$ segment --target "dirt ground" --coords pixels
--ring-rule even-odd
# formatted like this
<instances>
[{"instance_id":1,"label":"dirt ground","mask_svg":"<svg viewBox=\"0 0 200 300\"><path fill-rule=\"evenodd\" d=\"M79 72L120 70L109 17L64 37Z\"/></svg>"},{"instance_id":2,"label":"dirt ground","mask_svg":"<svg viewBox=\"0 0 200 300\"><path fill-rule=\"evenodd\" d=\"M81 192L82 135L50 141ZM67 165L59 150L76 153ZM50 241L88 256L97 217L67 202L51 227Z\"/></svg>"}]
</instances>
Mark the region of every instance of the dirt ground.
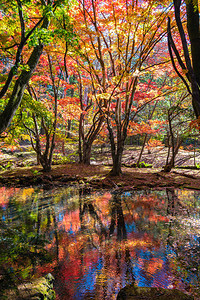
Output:
<instances>
[{"instance_id":1,"label":"dirt ground","mask_svg":"<svg viewBox=\"0 0 200 300\"><path fill-rule=\"evenodd\" d=\"M58 186L62 186L73 182L77 182L81 184L85 184L89 187L96 189L102 188L111 189L116 189L129 190L138 188L142 189L151 188L155 188L174 187L194 189L200 189L200 174L198 170L173 170L169 173L164 173L162 169L146 168L130 168L124 167L122 168L123 174L118 177L112 177L108 175L111 167L90 165L86 166L75 163L53 166L51 171L47 173L42 172L42 168L37 166L31 167L15 168L17 169L1 172L0 173L0 186L33 186L40 185L46 188L52 188Z\"/></svg>"},{"instance_id":2,"label":"dirt ground","mask_svg":"<svg viewBox=\"0 0 200 300\"><path fill-rule=\"evenodd\" d=\"M0 173L0 186L32 186L41 185L45 188L49 188L57 186L62 186L73 182L77 182L81 184L85 184L90 187L96 189L102 188L127 190L139 188L141 189L152 188L174 187L194 189L200 189L200 171L194 168L194 156L192 151L188 151L180 150L179 154L176 159L176 166L182 167L181 169L177 168L173 169L170 173L164 173L162 168L165 163L166 155L166 149L157 149L149 154L146 149L141 160L146 164L151 164L152 168L138 168L132 167L138 158L140 149L133 149L129 148L124 151L123 162L122 175L118 177L112 177L108 175L111 168L111 160L109 152L105 151L94 152L92 161L90 166L81 165L75 162L71 163L57 165L53 165L51 171L47 173L43 172L41 167L35 165L34 156L32 159L27 155L18 155L14 158L8 155L1 156L0 161L4 163L15 162L14 166L5 171L4 167ZM200 153L196 153L195 163L200 165ZM30 160L30 166L23 166L23 160L27 161Z\"/></svg>"}]
</instances>

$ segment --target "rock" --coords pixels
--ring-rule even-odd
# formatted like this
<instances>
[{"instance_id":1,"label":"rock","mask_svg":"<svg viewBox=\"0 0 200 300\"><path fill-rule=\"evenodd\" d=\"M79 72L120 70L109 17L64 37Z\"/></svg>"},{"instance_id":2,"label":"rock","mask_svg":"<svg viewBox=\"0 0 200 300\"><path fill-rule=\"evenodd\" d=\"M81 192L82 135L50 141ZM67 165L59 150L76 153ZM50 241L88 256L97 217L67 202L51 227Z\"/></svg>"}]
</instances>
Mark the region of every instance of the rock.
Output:
<instances>
[{"instance_id":1,"label":"rock","mask_svg":"<svg viewBox=\"0 0 200 300\"><path fill-rule=\"evenodd\" d=\"M15 300L52 300L56 299L55 291L53 289L53 285L54 277L50 273L45 276L46 277L41 277L31 282L22 284L18 286L17 290L18 291L14 290L5 291L4 295L4 299Z\"/></svg>"},{"instance_id":2,"label":"rock","mask_svg":"<svg viewBox=\"0 0 200 300\"><path fill-rule=\"evenodd\" d=\"M185 294L181 291L174 289L168 289L145 287L138 287L134 284L130 284L125 287L118 292L117 300L168 300L194 300L193 296L188 296L190 295Z\"/></svg>"}]
</instances>

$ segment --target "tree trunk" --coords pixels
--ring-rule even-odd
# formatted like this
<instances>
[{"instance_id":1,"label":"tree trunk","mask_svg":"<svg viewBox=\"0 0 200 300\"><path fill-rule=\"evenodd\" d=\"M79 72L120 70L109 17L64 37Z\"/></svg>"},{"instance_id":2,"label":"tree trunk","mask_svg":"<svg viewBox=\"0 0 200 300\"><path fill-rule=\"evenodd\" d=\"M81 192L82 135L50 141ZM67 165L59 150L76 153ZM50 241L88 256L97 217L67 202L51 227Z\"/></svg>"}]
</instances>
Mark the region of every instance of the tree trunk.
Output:
<instances>
[{"instance_id":1,"label":"tree trunk","mask_svg":"<svg viewBox=\"0 0 200 300\"><path fill-rule=\"evenodd\" d=\"M173 0L174 4L175 15L176 23L178 28L182 43L184 55L186 66L186 68L184 67L188 72L188 78L190 82L191 86L192 93L192 103L195 114L197 118L200 116L200 99L199 80L200 76L199 65L199 56L200 42L199 37L200 39L199 26L199 17L198 2L196 9L195 5L197 1L190 0L186 2L187 16L187 27L191 44L192 58L192 62L191 64L190 54L188 48L188 44L187 40L182 23L180 13L181 15L181 0ZM179 59L180 61L180 56Z\"/></svg>"},{"instance_id":2,"label":"tree trunk","mask_svg":"<svg viewBox=\"0 0 200 300\"><path fill-rule=\"evenodd\" d=\"M187 28L191 44L192 64L195 75L198 85L200 85L200 61L199 57L200 49L200 39L199 20L199 11L195 5L194 1L190 0L186 2L187 14Z\"/></svg>"},{"instance_id":3,"label":"tree trunk","mask_svg":"<svg viewBox=\"0 0 200 300\"><path fill-rule=\"evenodd\" d=\"M92 145L87 142L85 142L84 144L83 142L83 147L82 158L82 162L87 165L90 165L91 151Z\"/></svg>"},{"instance_id":4,"label":"tree trunk","mask_svg":"<svg viewBox=\"0 0 200 300\"><path fill-rule=\"evenodd\" d=\"M174 151L172 151L172 155L170 161L166 163L165 167L164 168L164 172L170 172L171 170L174 166L175 162L175 158L177 155L180 147L183 141L183 140L181 137L180 140L177 140L177 143L174 149Z\"/></svg>"},{"instance_id":5,"label":"tree trunk","mask_svg":"<svg viewBox=\"0 0 200 300\"><path fill-rule=\"evenodd\" d=\"M84 115L85 114L81 113L79 121L79 162L82 163L89 165L90 163L91 151L92 145L96 137L99 132L104 121L104 116L103 114L99 117L97 121L94 121L89 130L87 134L84 133Z\"/></svg>"},{"instance_id":6,"label":"tree trunk","mask_svg":"<svg viewBox=\"0 0 200 300\"><path fill-rule=\"evenodd\" d=\"M112 176L120 176L122 173L121 167L122 159L123 148L124 148L122 144L119 148L118 150L117 148L117 153L113 155L112 156L113 164L112 169L109 174Z\"/></svg>"},{"instance_id":7,"label":"tree trunk","mask_svg":"<svg viewBox=\"0 0 200 300\"><path fill-rule=\"evenodd\" d=\"M48 159L47 161L46 161L43 163L41 163L43 168L43 171L46 172L50 172L51 170L51 161L50 163Z\"/></svg>"},{"instance_id":8,"label":"tree trunk","mask_svg":"<svg viewBox=\"0 0 200 300\"><path fill-rule=\"evenodd\" d=\"M39 153L39 149L38 152L36 152L39 158L39 161L43 168L44 173L45 172L47 172L51 171L51 165L52 163L50 159L40 152Z\"/></svg>"},{"instance_id":9,"label":"tree trunk","mask_svg":"<svg viewBox=\"0 0 200 300\"><path fill-rule=\"evenodd\" d=\"M196 146L197 146L196 142L196 138L195 137L194 148L194 165L196 168Z\"/></svg>"},{"instance_id":10,"label":"tree trunk","mask_svg":"<svg viewBox=\"0 0 200 300\"><path fill-rule=\"evenodd\" d=\"M81 112L79 120L79 146L78 150L79 154L79 162L82 163L83 161L82 145L82 139L84 142L84 116Z\"/></svg>"},{"instance_id":11,"label":"tree trunk","mask_svg":"<svg viewBox=\"0 0 200 300\"><path fill-rule=\"evenodd\" d=\"M140 153L139 157L136 164L137 166L138 168L143 154L143 153L146 143L148 135L146 132L144 139L142 147Z\"/></svg>"},{"instance_id":12,"label":"tree trunk","mask_svg":"<svg viewBox=\"0 0 200 300\"><path fill-rule=\"evenodd\" d=\"M67 138L71 138L71 132L70 134L71 128L71 122L70 118L67 122Z\"/></svg>"},{"instance_id":13,"label":"tree trunk","mask_svg":"<svg viewBox=\"0 0 200 300\"><path fill-rule=\"evenodd\" d=\"M27 63L29 67L29 71L22 70L21 75L20 75L16 82L9 100L4 110L0 115L0 135L9 126L21 102L26 86L32 75L38 63L38 62L43 50L43 44L38 44L34 49ZM49 22L47 18L45 18L42 28L47 29L49 25Z\"/></svg>"},{"instance_id":14,"label":"tree trunk","mask_svg":"<svg viewBox=\"0 0 200 300\"><path fill-rule=\"evenodd\" d=\"M120 131L118 131L117 142L115 145L115 140L112 128L110 124L108 118L107 121L107 127L108 129L110 142L112 159L113 163L112 169L109 174L112 176L120 176L122 173L121 166L123 150L124 150L124 145L126 136L124 134L123 138Z\"/></svg>"}]
</instances>

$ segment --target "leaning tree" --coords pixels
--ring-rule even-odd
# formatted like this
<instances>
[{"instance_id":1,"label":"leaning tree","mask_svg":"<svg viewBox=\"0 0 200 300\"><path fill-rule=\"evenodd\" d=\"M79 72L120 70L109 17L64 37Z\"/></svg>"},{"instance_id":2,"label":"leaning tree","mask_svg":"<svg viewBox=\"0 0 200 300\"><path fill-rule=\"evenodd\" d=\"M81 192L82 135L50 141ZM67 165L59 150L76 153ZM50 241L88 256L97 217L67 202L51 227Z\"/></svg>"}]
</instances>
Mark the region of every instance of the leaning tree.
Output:
<instances>
[{"instance_id":1,"label":"leaning tree","mask_svg":"<svg viewBox=\"0 0 200 300\"><path fill-rule=\"evenodd\" d=\"M168 18L168 46L171 59L174 68L178 76L181 78L185 85L192 98L192 103L195 114L198 119L200 115L200 61L199 57L200 49L200 39L199 16L199 7L198 0L189 0L185 1L177 0L173 0L175 16L176 28L178 31L182 46L182 54L174 41L171 26L170 18ZM184 27L184 11L186 7L186 17L187 31ZM191 52L189 49L190 46ZM189 35L189 39L187 38Z\"/></svg>"},{"instance_id":2,"label":"leaning tree","mask_svg":"<svg viewBox=\"0 0 200 300\"><path fill-rule=\"evenodd\" d=\"M64 0L60 1L44 0L32 2L28 0L7 0L0 4L0 21L1 25L0 36L0 50L1 62L5 61L6 63L3 71L7 73L7 78L0 91L1 107L3 108L0 114L0 135L9 126L20 104L27 85L39 61L41 55L43 51L44 45L49 43L53 37L50 27L52 17L59 6L68 3ZM23 61L23 56L26 56L26 62ZM15 18L17 14L19 18Z\"/></svg>"}]
</instances>

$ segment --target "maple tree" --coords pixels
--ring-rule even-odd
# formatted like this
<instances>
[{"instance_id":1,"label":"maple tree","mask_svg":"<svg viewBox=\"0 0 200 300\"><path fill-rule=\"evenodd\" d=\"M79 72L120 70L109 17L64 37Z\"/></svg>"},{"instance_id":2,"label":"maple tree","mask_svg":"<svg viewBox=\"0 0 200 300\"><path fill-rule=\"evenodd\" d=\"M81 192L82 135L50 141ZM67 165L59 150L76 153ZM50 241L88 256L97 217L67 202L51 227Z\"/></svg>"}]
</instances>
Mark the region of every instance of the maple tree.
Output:
<instances>
[{"instance_id":1,"label":"maple tree","mask_svg":"<svg viewBox=\"0 0 200 300\"><path fill-rule=\"evenodd\" d=\"M111 148L113 163L113 169L111 173L116 175L121 173L121 162L123 150L130 118L133 111L133 103L135 100L135 95L141 74L143 65L152 64L152 59L147 60L154 54L153 50L158 42L161 41L166 31L164 25L167 9L153 2L144 1L140 2L136 1L105 2L103 6L99 1L79 1L77 10L79 14L75 21L74 27L80 39L77 51L85 62L84 68L90 76L91 80L92 95L98 106L98 119L96 129L106 121L110 139ZM76 22L81 20L81 25L77 26ZM151 93L149 93L145 100L148 101ZM138 90L138 102L140 96Z\"/></svg>"},{"instance_id":2,"label":"maple tree","mask_svg":"<svg viewBox=\"0 0 200 300\"><path fill-rule=\"evenodd\" d=\"M97 101L92 101L89 95L87 95L87 90L85 96L83 93L82 79L79 76L79 94L80 104L82 111L80 115L79 122L79 161L82 163L86 164L90 164L90 160L92 147L93 143L97 137L103 124L104 120L104 114L102 110L101 105L99 107ZM86 87L85 91L87 89L87 85ZM85 102L84 99L84 95L85 97Z\"/></svg>"},{"instance_id":3,"label":"maple tree","mask_svg":"<svg viewBox=\"0 0 200 300\"><path fill-rule=\"evenodd\" d=\"M24 51L20 54L21 68L23 74L16 73L14 80L18 79L15 84L11 82L10 87L14 88L19 80L24 80L23 75L31 70L28 64L30 51L33 47L35 49L40 46L43 51L44 47L46 55L42 56L42 51L38 56L37 63L31 71L32 81L26 80L20 97L17 101L17 106L11 101L6 101L5 95L1 102L2 118L10 104L16 108L21 104L13 124L6 133L6 137L13 134L18 138L17 133L13 131L13 127L19 127L23 124L29 134L32 145L37 154L38 161L42 164L45 171L50 170L55 146L56 133L58 141L57 127L59 114L60 126L65 121L71 119L79 114L79 109L70 98L66 96L66 90L72 87L67 83L68 79L68 75L66 67L66 57L67 51L71 44L74 37L68 14L69 7L66 1L62 1L58 3L50 2L52 3L38 3L32 7L28 0L24 5L24 10L25 20L31 20L31 26L42 12L40 8L40 4L42 5L43 12L44 16L42 17L47 19L50 27L46 31L42 28L37 29L35 33L24 46ZM50 103L52 95L55 103ZM23 133L21 138L28 138ZM6 76L5 74L2 79L2 84ZM10 96L10 89L6 94ZM5 64L0 67L6 68ZM41 136L42 131L45 138ZM5 15L2 19L3 21L6 17ZM12 121L8 113L9 120ZM11 58L9 63L13 62ZM32 121L29 119L32 115ZM25 31L25 23L23 28ZM29 11L30 7L33 10ZM60 132L60 137L63 135ZM22 14L22 7L20 11ZM21 133L23 131L21 126ZM18 39L15 36L13 38ZM53 57L53 63L51 57Z\"/></svg>"},{"instance_id":4,"label":"maple tree","mask_svg":"<svg viewBox=\"0 0 200 300\"><path fill-rule=\"evenodd\" d=\"M50 126L47 117L45 121L45 113L41 114L41 126L45 134L46 140L44 150L42 148L40 137L40 133L41 129L39 129L37 118L38 117L38 113L34 111L32 112L32 116L34 124L34 129L32 129L24 123L25 128L27 129L30 135L31 143L33 148L37 154L38 161L40 162L43 167L44 171L50 171L53 157L53 153L55 146L55 141L57 124L58 106L58 89L56 85L55 79L52 68L52 62L50 56L51 55L47 55L48 59L49 69L50 75L50 79L53 91L53 105L52 110L49 106L49 110L51 113L50 120L52 120ZM28 90L31 97L35 97L36 103L38 100L37 94L36 94L34 89L29 86ZM43 110L44 113L44 108L40 107L38 111Z\"/></svg>"},{"instance_id":5,"label":"maple tree","mask_svg":"<svg viewBox=\"0 0 200 300\"><path fill-rule=\"evenodd\" d=\"M44 171L50 171L55 147L58 146L59 141L62 136L62 128L66 126L67 121L70 119L78 119L79 115L81 112L74 98L67 96L69 89L73 88L73 85L67 83L64 70L64 65L63 54L62 56L58 50L57 54L54 50L53 56L47 52L42 55L35 72L30 81L27 88L30 96L25 105L23 100L23 106L20 113L24 114L22 122L29 134L32 146L37 154L38 161L43 167ZM29 120L28 115L32 115L32 123L28 124L27 120ZM43 75L40 74L42 70Z\"/></svg>"},{"instance_id":6,"label":"maple tree","mask_svg":"<svg viewBox=\"0 0 200 300\"><path fill-rule=\"evenodd\" d=\"M103 115L91 93L92 93L90 85L92 80L89 74L85 71L84 66L84 62L76 52L76 50L74 54L73 47L70 52L72 52L67 58L67 68L69 76L69 79L72 83L72 88L67 92L71 94L71 111L72 109L72 105L74 106L74 115L76 114L76 117L74 116L74 120L78 120L78 145L79 163L90 164L91 151L93 143L100 131L104 119ZM77 109L75 109L79 105L79 111L77 114ZM71 123L68 123L68 131L70 127ZM76 131L72 134L76 137Z\"/></svg>"}]
</instances>

